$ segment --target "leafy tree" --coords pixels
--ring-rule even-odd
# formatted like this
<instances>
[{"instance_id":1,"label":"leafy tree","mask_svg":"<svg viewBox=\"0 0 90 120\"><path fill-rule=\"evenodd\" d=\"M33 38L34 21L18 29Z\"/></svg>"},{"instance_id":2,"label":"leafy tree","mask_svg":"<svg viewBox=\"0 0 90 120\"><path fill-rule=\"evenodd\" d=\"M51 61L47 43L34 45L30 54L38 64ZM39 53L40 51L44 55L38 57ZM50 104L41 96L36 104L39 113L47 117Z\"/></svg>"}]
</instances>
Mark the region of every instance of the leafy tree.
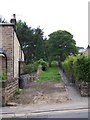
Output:
<instances>
[{"instance_id":1,"label":"leafy tree","mask_svg":"<svg viewBox=\"0 0 90 120\"><path fill-rule=\"evenodd\" d=\"M76 43L74 39L73 40L73 35L70 33L66 31L61 30L57 30L59 31L54 32L49 35L48 43L49 47L48 45L49 51L49 59L52 60L56 60L60 63L59 64L66 59L67 56L72 54L76 54L78 51L76 45L75 47Z\"/></svg>"},{"instance_id":2,"label":"leafy tree","mask_svg":"<svg viewBox=\"0 0 90 120\"><path fill-rule=\"evenodd\" d=\"M21 46L25 54L25 58L26 62L31 62L32 58L33 50L34 49L33 42L34 42L33 39L33 29L32 28L27 26L26 23L27 22L22 22L20 19L17 23L17 28L16 32L17 30L17 35L19 39Z\"/></svg>"},{"instance_id":3,"label":"leafy tree","mask_svg":"<svg viewBox=\"0 0 90 120\"><path fill-rule=\"evenodd\" d=\"M44 58L44 41L43 36L44 38L43 34L43 30L41 29L39 28L41 27L37 27L35 30L35 36L34 34L35 38L35 43L36 41L35 46L35 54L36 60L40 60L38 59Z\"/></svg>"},{"instance_id":4,"label":"leafy tree","mask_svg":"<svg viewBox=\"0 0 90 120\"><path fill-rule=\"evenodd\" d=\"M42 58L44 58L44 47L43 40L44 42L43 34L44 34L42 29L39 28L41 27L37 27L35 30L35 28L31 29L33 28L27 26L26 23L27 22L22 22L20 19L17 23L17 33L20 43L25 54L25 59L27 63L28 63L32 62L31 63Z\"/></svg>"}]
</instances>

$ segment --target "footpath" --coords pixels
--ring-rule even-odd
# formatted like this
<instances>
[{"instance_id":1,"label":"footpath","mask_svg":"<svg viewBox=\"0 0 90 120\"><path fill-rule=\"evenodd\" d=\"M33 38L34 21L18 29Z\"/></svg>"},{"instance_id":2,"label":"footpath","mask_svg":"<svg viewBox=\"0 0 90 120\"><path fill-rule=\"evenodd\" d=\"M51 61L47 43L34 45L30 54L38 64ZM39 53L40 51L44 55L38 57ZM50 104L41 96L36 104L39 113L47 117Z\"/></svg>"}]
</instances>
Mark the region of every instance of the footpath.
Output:
<instances>
[{"instance_id":1,"label":"footpath","mask_svg":"<svg viewBox=\"0 0 90 120\"><path fill-rule=\"evenodd\" d=\"M46 105L48 104L43 105L45 104L41 105L25 105L13 106L9 107L11 106L0 108L0 117L4 117L8 118L9 116L9 118L14 117L27 116L33 114L44 112L60 111L69 110L85 109L88 109L88 102L89 98L87 97L81 97L80 93L79 92L75 87L75 86L68 81L65 75L61 69L60 72L60 73L63 81L65 85L67 91L71 100L69 102L63 103L52 104Z\"/></svg>"}]
</instances>

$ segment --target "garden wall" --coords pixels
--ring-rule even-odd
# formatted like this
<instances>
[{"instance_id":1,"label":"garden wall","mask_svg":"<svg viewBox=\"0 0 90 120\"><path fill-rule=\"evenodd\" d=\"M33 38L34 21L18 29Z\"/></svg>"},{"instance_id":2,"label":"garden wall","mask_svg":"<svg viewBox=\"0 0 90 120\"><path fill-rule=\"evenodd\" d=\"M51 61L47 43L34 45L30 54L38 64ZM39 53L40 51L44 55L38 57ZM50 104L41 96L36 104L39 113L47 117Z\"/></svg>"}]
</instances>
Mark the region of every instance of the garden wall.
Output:
<instances>
[{"instance_id":1,"label":"garden wall","mask_svg":"<svg viewBox=\"0 0 90 120\"><path fill-rule=\"evenodd\" d=\"M11 80L6 80L0 81L0 90L2 93L1 92L2 96L2 106L5 106L9 99L15 94L16 90L18 87L18 79L9 79Z\"/></svg>"},{"instance_id":2,"label":"garden wall","mask_svg":"<svg viewBox=\"0 0 90 120\"><path fill-rule=\"evenodd\" d=\"M75 84L79 90L81 95L81 96L85 97L86 96L90 96L90 83L86 82L80 82L76 81Z\"/></svg>"}]
</instances>

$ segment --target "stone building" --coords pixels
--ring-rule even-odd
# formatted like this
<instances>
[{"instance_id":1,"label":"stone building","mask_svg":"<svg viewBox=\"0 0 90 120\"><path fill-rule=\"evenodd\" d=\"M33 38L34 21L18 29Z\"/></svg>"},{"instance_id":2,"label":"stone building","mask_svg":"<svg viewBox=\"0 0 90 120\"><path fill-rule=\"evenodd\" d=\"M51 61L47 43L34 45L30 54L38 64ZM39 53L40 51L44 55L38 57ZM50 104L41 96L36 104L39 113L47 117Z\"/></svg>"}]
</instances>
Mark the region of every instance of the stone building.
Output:
<instances>
[{"instance_id":1,"label":"stone building","mask_svg":"<svg viewBox=\"0 0 90 120\"><path fill-rule=\"evenodd\" d=\"M9 79L10 78L18 78L20 73L21 73L21 64L25 63L24 62L24 54L22 50L21 51L21 47L16 34L15 29L15 24L11 23L1 23L0 26L0 73L2 72L7 74L7 78Z\"/></svg>"},{"instance_id":2,"label":"stone building","mask_svg":"<svg viewBox=\"0 0 90 120\"><path fill-rule=\"evenodd\" d=\"M11 18L11 23L0 23L0 105L4 106L8 101L15 93L17 89L19 86L19 79L18 79L23 72L24 62L24 54L22 50L21 51L21 47L19 41L17 37L16 30L16 20L14 17L12 20ZM2 80L2 76L5 76L3 75L7 76L6 79L7 80ZM14 16L15 18L15 15Z\"/></svg>"}]
</instances>

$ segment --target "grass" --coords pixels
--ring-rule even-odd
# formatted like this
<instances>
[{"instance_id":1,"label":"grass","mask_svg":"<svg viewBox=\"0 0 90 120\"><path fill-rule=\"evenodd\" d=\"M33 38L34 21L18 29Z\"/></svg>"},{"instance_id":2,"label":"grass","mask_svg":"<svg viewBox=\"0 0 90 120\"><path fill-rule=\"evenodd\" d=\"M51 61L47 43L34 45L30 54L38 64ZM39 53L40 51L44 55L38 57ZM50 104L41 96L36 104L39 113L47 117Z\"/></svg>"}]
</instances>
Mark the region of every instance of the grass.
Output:
<instances>
[{"instance_id":1,"label":"grass","mask_svg":"<svg viewBox=\"0 0 90 120\"><path fill-rule=\"evenodd\" d=\"M60 75L57 67L50 67L52 68L48 68L48 70L44 71L42 71L39 77L38 82L52 81L56 82L60 82L61 78L61 76Z\"/></svg>"},{"instance_id":2,"label":"grass","mask_svg":"<svg viewBox=\"0 0 90 120\"><path fill-rule=\"evenodd\" d=\"M16 90L16 94L21 94L22 90L23 89L17 88Z\"/></svg>"},{"instance_id":3,"label":"grass","mask_svg":"<svg viewBox=\"0 0 90 120\"><path fill-rule=\"evenodd\" d=\"M7 80L7 75L4 73L0 73L0 80Z\"/></svg>"}]
</instances>

